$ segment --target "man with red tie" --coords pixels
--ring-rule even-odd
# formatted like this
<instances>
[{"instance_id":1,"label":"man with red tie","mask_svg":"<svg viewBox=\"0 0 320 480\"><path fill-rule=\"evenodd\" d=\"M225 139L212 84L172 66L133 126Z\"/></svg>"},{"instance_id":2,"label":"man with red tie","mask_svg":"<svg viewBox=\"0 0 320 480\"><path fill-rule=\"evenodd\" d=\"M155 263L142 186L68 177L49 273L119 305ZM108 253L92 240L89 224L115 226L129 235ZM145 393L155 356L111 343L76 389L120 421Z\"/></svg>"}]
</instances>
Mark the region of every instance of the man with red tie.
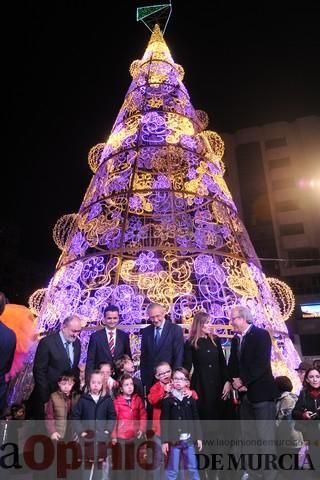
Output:
<instances>
[{"instance_id":1,"label":"man with red tie","mask_svg":"<svg viewBox=\"0 0 320 480\"><path fill-rule=\"evenodd\" d=\"M98 368L101 363L109 362L115 367L115 362L122 356L126 354L131 358L131 352L129 338L128 334L117 328L119 321L119 310L117 306L109 305L105 310L104 323L105 328L104 328L92 334L89 341L86 365L86 379L88 379L92 371Z\"/></svg>"}]
</instances>

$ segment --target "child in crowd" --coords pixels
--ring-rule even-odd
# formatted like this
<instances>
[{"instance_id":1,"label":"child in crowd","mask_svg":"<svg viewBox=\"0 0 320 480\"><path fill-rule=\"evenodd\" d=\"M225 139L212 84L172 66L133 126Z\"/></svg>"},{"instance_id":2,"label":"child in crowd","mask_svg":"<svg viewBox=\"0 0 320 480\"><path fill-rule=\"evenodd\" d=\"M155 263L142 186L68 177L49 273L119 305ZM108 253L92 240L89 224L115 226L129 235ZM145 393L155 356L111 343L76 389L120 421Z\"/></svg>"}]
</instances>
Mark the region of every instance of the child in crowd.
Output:
<instances>
[{"instance_id":1,"label":"child in crowd","mask_svg":"<svg viewBox=\"0 0 320 480\"><path fill-rule=\"evenodd\" d=\"M76 404L80 396L79 394L74 391L75 382L75 378L73 374L68 372L66 372L60 376L58 380L58 390L52 393L49 400L45 406L45 421L46 427L51 439L57 441L64 439L72 439L71 425L68 421L71 416L71 411Z\"/></svg>"},{"instance_id":2,"label":"child in crowd","mask_svg":"<svg viewBox=\"0 0 320 480\"><path fill-rule=\"evenodd\" d=\"M160 362L155 369L155 377L158 381L151 387L147 398L149 403L153 407L152 412L152 428L156 436L160 437L160 427L161 407L163 399L169 396L172 388L172 370L170 365L166 362ZM194 390L190 390L190 381L184 384L183 393L188 399L191 395L196 401L198 399L198 395Z\"/></svg>"},{"instance_id":3,"label":"child in crowd","mask_svg":"<svg viewBox=\"0 0 320 480\"><path fill-rule=\"evenodd\" d=\"M125 372L119 379L119 388L114 403L117 419L115 427L112 433L112 445L119 443L123 445L133 444L138 440L142 439L147 427L147 413L142 399L138 394L134 393L134 384L132 376ZM138 474L135 462L136 457L134 448L133 446L132 457L133 468L126 471L130 479L137 478ZM117 460L113 458L113 472L118 478L123 478L123 471L121 471L121 457ZM121 447L118 452L121 454Z\"/></svg>"},{"instance_id":4,"label":"child in crowd","mask_svg":"<svg viewBox=\"0 0 320 480\"><path fill-rule=\"evenodd\" d=\"M12 404L12 405L10 409L10 414L8 418L8 419L21 420L25 420L26 416L26 408L25 403L22 402L21 404Z\"/></svg>"},{"instance_id":5,"label":"child in crowd","mask_svg":"<svg viewBox=\"0 0 320 480\"><path fill-rule=\"evenodd\" d=\"M87 445L83 450L85 456L83 465L83 469L84 478L88 477L91 480L97 479L101 477L102 464L105 462L107 455L107 443L114 428L116 420L116 414L113 403L110 395L103 395L103 374L98 370L94 370L89 377L88 393L82 394L78 402L75 406L72 412L72 418L74 421L74 428L80 441L84 441L88 437L91 449ZM88 469L91 464L91 470Z\"/></svg>"},{"instance_id":6,"label":"child in crowd","mask_svg":"<svg viewBox=\"0 0 320 480\"><path fill-rule=\"evenodd\" d=\"M161 466L163 462L161 451L160 424L162 401L169 396L172 388L172 370L170 364L163 361L158 364L155 369L155 377L158 381L151 387L147 398L149 403L152 407L152 429L154 433L153 441L160 447L156 452L154 458L155 467L153 471L153 476L155 480L159 480L161 476ZM185 382L183 394L188 397L192 396L195 400L199 399L197 393L193 390L189 390L190 383Z\"/></svg>"},{"instance_id":7,"label":"child in crowd","mask_svg":"<svg viewBox=\"0 0 320 480\"><path fill-rule=\"evenodd\" d=\"M279 396L276 400L276 438L277 442L276 444L278 456L285 455L284 457L283 464L287 467L283 470L282 474L284 478L292 477L292 471L290 468L290 462L293 454L297 454L304 443L303 441L303 437L300 431L295 430L295 422L292 418L292 413L298 398L297 394L292 393L293 385L289 377L285 376L279 376L274 379L279 392Z\"/></svg>"},{"instance_id":8,"label":"child in crowd","mask_svg":"<svg viewBox=\"0 0 320 480\"><path fill-rule=\"evenodd\" d=\"M119 358L116 362L116 367L117 375L120 376L126 373L132 376L136 393L143 399L144 399L144 395L143 386L141 380L138 378L134 377L135 369L134 364L132 360L128 355L125 354Z\"/></svg>"},{"instance_id":9,"label":"child in crowd","mask_svg":"<svg viewBox=\"0 0 320 480\"><path fill-rule=\"evenodd\" d=\"M179 473L180 457L185 461L184 467L189 473L189 477L193 480L200 480L194 446L194 441L196 441L200 452L202 448L201 431L198 413L195 398L185 396L185 390L190 380L188 371L182 367L177 369L173 372L172 381L172 386L168 395L163 399L161 409L161 427L162 449L164 455L168 455L168 462L166 472L166 478L172 480L176 479Z\"/></svg>"},{"instance_id":10,"label":"child in crowd","mask_svg":"<svg viewBox=\"0 0 320 480\"><path fill-rule=\"evenodd\" d=\"M116 390L118 386L118 382L113 378L113 374L114 372L112 364L109 362L103 362L99 364L99 368L98 369L102 375L103 387L102 391L102 395L104 395L109 394L113 400L115 394L115 390Z\"/></svg>"}]
</instances>

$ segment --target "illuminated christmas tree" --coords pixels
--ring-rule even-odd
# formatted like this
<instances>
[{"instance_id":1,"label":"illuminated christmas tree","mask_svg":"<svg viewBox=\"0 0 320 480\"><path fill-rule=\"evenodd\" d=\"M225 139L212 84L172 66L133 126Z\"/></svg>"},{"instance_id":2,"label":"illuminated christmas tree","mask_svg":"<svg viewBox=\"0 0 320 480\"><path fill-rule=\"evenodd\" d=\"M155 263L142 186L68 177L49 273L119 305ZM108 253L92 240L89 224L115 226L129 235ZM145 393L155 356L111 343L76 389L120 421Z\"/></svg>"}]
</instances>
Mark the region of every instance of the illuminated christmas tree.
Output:
<instances>
[{"instance_id":1,"label":"illuminated christmas tree","mask_svg":"<svg viewBox=\"0 0 320 480\"><path fill-rule=\"evenodd\" d=\"M235 304L247 305L253 313L257 325L268 330L273 340L273 366L275 375L289 375L297 387L298 379L293 371L300 360L289 337L285 322L293 310L293 297L291 291L282 281L266 278L224 179L223 141L216 132L208 130L208 117L204 111L195 110L183 82L184 72L182 67L174 62L157 24L142 59L131 63L130 72L133 79L110 134L105 143L98 144L89 151L89 162L93 176L78 213L63 216L54 227L54 240L62 251L53 277L48 287L35 292L30 299L31 308L38 316L39 331L44 332L59 328L61 321L72 313L80 315L84 323L82 338L84 361L91 327L100 326L107 304L116 304L120 309L123 327L131 332L132 346L138 362L140 323L145 323L145 309L150 302L159 302L177 323L188 324L196 311L203 310L209 312L219 335L227 341L231 333L228 327L229 310Z\"/></svg>"}]
</instances>

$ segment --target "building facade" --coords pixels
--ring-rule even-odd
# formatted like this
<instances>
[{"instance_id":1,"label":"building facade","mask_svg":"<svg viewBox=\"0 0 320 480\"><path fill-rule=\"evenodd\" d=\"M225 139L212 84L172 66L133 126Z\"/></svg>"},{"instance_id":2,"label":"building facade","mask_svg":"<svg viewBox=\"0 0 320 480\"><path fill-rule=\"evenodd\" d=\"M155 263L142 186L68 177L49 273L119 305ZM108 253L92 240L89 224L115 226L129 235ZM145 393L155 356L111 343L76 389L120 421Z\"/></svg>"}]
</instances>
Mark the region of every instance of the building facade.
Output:
<instances>
[{"instance_id":1,"label":"building facade","mask_svg":"<svg viewBox=\"0 0 320 480\"><path fill-rule=\"evenodd\" d=\"M283 280L293 289L296 301L296 309L289 328L295 338L296 345L304 357L320 356L320 173L320 116L308 116L290 122L280 122L239 130L231 134L222 134L225 144L226 180L257 253L261 260L265 273ZM313 315L303 315L300 305L319 303L319 308L313 306Z\"/></svg>"}]
</instances>

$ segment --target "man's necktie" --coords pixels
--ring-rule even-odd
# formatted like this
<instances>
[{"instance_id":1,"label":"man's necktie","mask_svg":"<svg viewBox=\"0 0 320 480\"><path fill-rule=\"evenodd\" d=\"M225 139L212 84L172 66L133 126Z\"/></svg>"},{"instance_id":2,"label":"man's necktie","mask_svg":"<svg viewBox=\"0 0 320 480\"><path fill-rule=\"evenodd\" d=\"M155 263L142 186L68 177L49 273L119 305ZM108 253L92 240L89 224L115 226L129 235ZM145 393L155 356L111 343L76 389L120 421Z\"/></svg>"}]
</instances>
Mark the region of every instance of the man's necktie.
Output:
<instances>
[{"instance_id":1,"label":"man's necktie","mask_svg":"<svg viewBox=\"0 0 320 480\"><path fill-rule=\"evenodd\" d=\"M113 332L109 332L109 346L110 352L113 358L114 354L115 347L114 338L114 334Z\"/></svg>"},{"instance_id":2,"label":"man's necktie","mask_svg":"<svg viewBox=\"0 0 320 480\"><path fill-rule=\"evenodd\" d=\"M239 337L239 341L238 350L239 357L240 357L243 349L246 335L243 335Z\"/></svg>"},{"instance_id":3,"label":"man's necktie","mask_svg":"<svg viewBox=\"0 0 320 480\"><path fill-rule=\"evenodd\" d=\"M68 341L65 342L65 347L68 359L70 366L71 369L73 365L72 364L70 353L69 346L72 343Z\"/></svg>"},{"instance_id":4,"label":"man's necktie","mask_svg":"<svg viewBox=\"0 0 320 480\"><path fill-rule=\"evenodd\" d=\"M155 346L157 346L159 344L160 338L160 327L156 327L156 331L154 339Z\"/></svg>"}]
</instances>

